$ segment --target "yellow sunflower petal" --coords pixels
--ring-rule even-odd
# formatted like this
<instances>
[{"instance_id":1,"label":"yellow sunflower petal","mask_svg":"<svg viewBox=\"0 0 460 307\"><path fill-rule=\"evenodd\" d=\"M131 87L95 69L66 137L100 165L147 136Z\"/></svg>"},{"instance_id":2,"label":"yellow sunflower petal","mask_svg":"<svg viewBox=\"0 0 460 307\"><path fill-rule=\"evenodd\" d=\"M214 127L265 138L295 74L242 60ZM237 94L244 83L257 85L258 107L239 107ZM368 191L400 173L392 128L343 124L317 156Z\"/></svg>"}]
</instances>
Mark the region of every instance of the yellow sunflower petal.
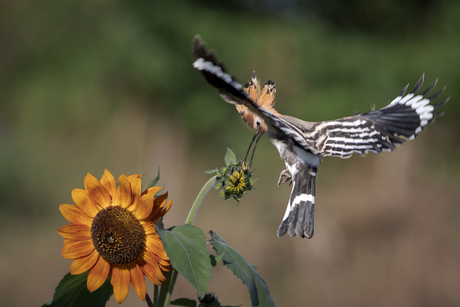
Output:
<instances>
[{"instance_id":1,"label":"yellow sunflower petal","mask_svg":"<svg viewBox=\"0 0 460 307\"><path fill-rule=\"evenodd\" d=\"M153 202L151 202L149 203L142 200L138 200L135 204L136 207L133 213L138 220L143 220L147 218L150 214L152 210L153 206Z\"/></svg>"},{"instance_id":2,"label":"yellow sunflower petal","mask_svg":"<svg viewBox=\"0 0 460 307\"><path fill-rule=\"evenodd\" d=\"M154 224L155 223L157 222L159 218L163 217L170 209L172 205L172 201L171 200L167 203L169 204L158 214L157 214L156 218L153 219Z\"/></svg>"},{"instance_id":3,"label":"yellow sunflower petal","mask_svg":"<svg viewBox=\"0 0 460 307\"><path fill-rule=\"evenodd\" d=\"M71 265L69 270L72 275L78 275L87 271L93 267L96 263L99 257L99 253L95 250L87 256L85 257L79 258L74 260Z\"/></svg>"},{"instance_id":4,"label":"yellow sunflower petal","mask_svg":"<svg viewBox=\"0 0 460 307\"><path fill-rule=\"evenodd\" d=\"M154 205L151 213L148 219L151 220L152 220L159 214L166 204L166 201L168 196L168 192L165 192L165 193L156 197L154 201Z\"/></svg>"},{"instance_id":5,"label":"yellow sunflower petal","mask_svg":"<svg viewBox=\"0 0 460 307\"><path fill-rule=\"evenodd\" d=\"M72 198L79 209L89 217L94 218L99 211L99 209L92 203L90 198L86 190L80 189L73 189L72 192Z\"/></svg>"},{"instance_id":6,"label":"yellow sunflower petal","mask_svg":"<svg viewBox=\"0 0 460 307\"><path fill-rule=\"evenodd\" d=\"M67 239L64 239L64 245L62 250L61 251L61 256L66 259L75 259L83 257L88 255L95 249L91 239L87 240L79 241L71 241Z\"/></svg>"},{"instance_id":7,"label":"yellow sunflower petal","mask_svg":"<svg viewBox=\"0 0 460 307\"><path fill-rule=\"evenodd\" d=\"M131 265L130 264L129 270L131 281L131 282L136 293L141 300L145 300L146 294L146 288L144 275L141 268L135 263Z\"/></svg>"},{"instance_id":8,"label":"yellow sunflower petal","mask_svg":"<svg viewBox=\"0 0 460 307\"><path fill-rule=\"evenodd\" d=\"M112 199L115 195L116 189L116 182L113 175L106 169L105 170L100 182L106 189L112 197Z\"/></svg>"},{"instance_id":9,"label":"yellow sunflower petal","mask_svg":"<svg viewBox=\"0 0 460 307\"><path fill-rule=\"evenodd\" d=\"M153 283L157 285L162 285L163 283L156 277L155 268L156 267L152 266L144 261L139 261L140 265L141 268L146 277Z\"/></svg>"},{"instance_id":10,"label":"yellow sunflower petal","mask_svg":"<svg viewBox=\"0 0 460 307\"><path fill-rule=\"evenodd\" d=\"M111 197L109 193L101 182L98 181L94 176L89 173L85 176L84 182L84 186L90 197L93 202L93 203L97 204L100 208L104 208L110 205L111 203Z\"/></svg>"},{"instance_id":11,"label":"yellow sunflower petal","mask_svg":"<svg viewBox=\"0 0 460 307\"><path fill-rule=\"evenodd\" d=\"M152 234L156 234L156 225L153 223L146 223L144 225L144 229L145 233L147 236L148 239L148 236Z\"/></svg>"},{"instance_id":12,"label":"yellow sunflower petal","mask_svg":"<svg viewBox=\"0 0 460 307\"><path fill-rule=\"evenodd\" d=\"M152 235L146 238L146 247L153 253L161 257L163 257L166 259L168 259L167 255L164 249L163 244L161 240L158 235Z\"/></svg>"},{"instance_id":13,"label":"yellow sunflower petal","mask_svg":"<svg viewBox=\"0 0 460 307\"><path fill-rule=\"evenodd\" d=\"M133 196L136 197L140 197L142 190L142 182L141 175L135 174L137 175L131 175L127 177L129 184L130 182L131 187L131 191Z\"/></svg>"},{"instance_id":14,"label":"yellow sunflower petal","mask_svg":"<svg viewBox=\"0 0 460 307\"><path fill-rule=\"evenodd\" d=\"M154 252L147 251L146 253L145 251L143 258L145 262L146 262L153 267L159 269L158 265L160 260L162 264L162 266L166 267L170 265L170 262L160 258L152 253Z\"/></svg>"},{"instance_id":15,"label":"yellow sunflower petal","mask_svg":"<svg viewBox=\"0 0 460 307\"><path fill-rule=\"evenodd\" d=\"M163 273L159 266L158 262L154 261L156 262L147 262L153 269L154 270L156 279L162 284L163 284L165 280L166 282L166 278Z\"/></svg>"},{"instance_id":16,"label":"yellow sunflower petal","mask_svg":"<svg viewBox=\"0 0 460 307\"><path fill-rule=\"evenodd\" d=\"M87 280L87 287L90 292L92 292L98 289L106 280L109 274L110 270L110 264L101 257L100 256L96 263L89 272L89 274Z\"/></svg>"},{"instance_id":17,"label":"yellow sunflower petal","mask_svg":"<svg viewBox=\"0 0 460 307\"><path fill-rule=\"evenodd\" d=\"M68 204L62 204L58 207L61 212L61 213L70 223L75 224L87 225L90 226L92 222L92 219L85 215L77 206Z\"/></svg>"},{"instance_id":18,"label":"yellow sunflower petal","mask_svg":"<svg viewBox=\"0 0 460 307\"><path fill-rule=\"evenodd\" d=\"M156 194L163 189L162 187L154 186L155 187L151 187L146 190L141 194L144 195L148 193L153 193L154 196Z\"/></svg>"},{"instance_id":19,"label":"yellow sunflower petal","mask_svg":"<svg viewBox=\"0 0 460 307\"><path fill-rule=\"evenodd\" d=\"M142 195L138 201L136 203L136 208L133 212L137 219L142 220L147 218L151 214L154 203L154 193L149 193Z\"/></svg>"},{"instance_id":20,"label":"yellow sunflower petal","mask_svg":"<svg viewBox=\"0 0 460 307\"><path fill-rule=\"evenodd\" d=\"M164 250L162 241L161 240L158 234L151 234L146 237L146 246L152 250L152 251L159 250Z\"/></svg>"},{"instance_id":21,"label":"yellow sunflower petal","mask_svg":"<svg viewBox=\"0 0 460 307\"><path fill-rule=\"evenodd\" d=\"M148 259L144 257L144 259L147 263L153 270L155 275L155 279L161 283L158 285L162 285L166 279L164 275L161 271L160 267L157 261L152 261L152 258L148 258Z\"/></svg>"},{"instance_id":22,"label":"yellow sunflower petal","mask_svg":"<svg viewBox=\"0 0 460 307\"><path fill-rule=\"evenodd\" d=\"M115 192L114 204L122 207L125 208L129 207L133 202L133 198L131 194L131 188L126 176L123 173L119 178L118 184L119 183L116 193Z\"/></svg>"},{"instance_id":23,"label":"yellow sunflower petal","mask_svg":"<svg viewBox=\"0 0 460 307\"><path fill-rule=\"evenodd\" d=\"M127 176L128 182L131 184L135 181L141 178L144 175L136 174L132 174L134 175Z\"/></svg>"},{"instance_id":24,"label":"yellow sunflower petal","mask_svg":"<svg viewBox=\"0 0 460 307\"><path fill-rule=\"evenodd\" d=\"M166 278L159 266L157 263L158 269L155 269L156 276L158 280L162 283L164 283L166 280Z\"/></svg>"},{"instance_id":25,"label":"yellow sunflower petal","mask_svg":"<svg viewBox=\"0 0 460 307\"><path fill-rule=\"evenodd\" d=\"M112 271L111 282L113 286L114 297L117 302L121 304L125 299L129 291L130 283L130 274L128 269L126 265L118 265L113 267Z\"/></svg>"},{"instance_id":26,"label":"yellow sunflower petal","mask_svg":"<svg viewBox=\"0 0 460 307\"><path fill-rule=\"evenodd\" d=\"M143 260L147 263L154 267L155 267L155 264L158 263L156 259L155 259L150 251L145 251L143 255Z\"/></svg>"},{"instance_id":27,"label":"yellow sunflower petal","mask_svg":"<svg viewBox=\"0 0 460 307\"><path fill-rule=\"evenodd\" d=\"M74 241L78 241L91 239L91 236L90 227L86 225L76 224L69 224L71 225L66 225L58 229L58 233L63 237L70 240Z\"/></svg>"},{"instance_id":28,"label":"yellow sunflower petal","mask_svg":"<svg viewBox=\"0 0 460 307\"><path fill-rule=\"evenodd\" d=\"M144 254L149 254L149 261L153 260L150 258L152 258L157 262L165 267L170 265L170 262L168 257L167 256L166 252L158 250L153 250L149 248L146 249L148 249L146 253Z\"/></svg>"},{"instance_id":29,"label":"yellow sunflower petal","mask_svg":"<svg viewBox=\"0 0 460 307\"><path fill-rule=\"evenodd\" d=\"M155 198L155 194L159 192L163 188L159 187L152 187L147 190L143 192L139 200L136 204L136 207L133 212L136 216L137 218L141 220L146 219L150 216L152 209L154 205Z\"/></svg>"},{"instance_id":30,"label":"yellow sunflower petal","mask_svg":"<svg viewBox=\"0 0 460 307\"><path fill-rule=\"evenodd\" d=\"M167 260L169 259L164 249L163 244L159 236L155 234L156 235L153 235L147 236L146 241L146 246L147 248L151 253L156 255Z\"/></svg>"},{"instance_id":31,"label":"yellow sunflower petal","mask_svg":"<svg viewBox=\"0 0 460 307\"><path fill-rule=\"evenodd\" d=\"M160 269L164 272L171 271L172 269L172 267L170 263L167 265L163 265L160 263L159 262Z\"/></svg>"}]
</instances>

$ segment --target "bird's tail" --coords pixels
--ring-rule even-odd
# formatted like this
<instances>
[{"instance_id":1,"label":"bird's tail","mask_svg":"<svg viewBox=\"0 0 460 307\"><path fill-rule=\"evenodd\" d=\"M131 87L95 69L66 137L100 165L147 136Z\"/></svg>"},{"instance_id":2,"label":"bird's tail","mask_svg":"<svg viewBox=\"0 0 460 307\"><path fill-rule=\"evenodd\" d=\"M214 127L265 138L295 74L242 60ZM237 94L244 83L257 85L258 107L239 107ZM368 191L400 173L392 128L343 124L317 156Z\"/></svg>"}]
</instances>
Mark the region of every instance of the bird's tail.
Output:
<instances>
[{"instance_id":1,"label":"bird's tail","mask_svg":"<svg viewBox=\"0 0 460 307\"><path fill-rule=\"evenodd\" d=\"M314 231L314 220L315 198L315 186L317 174L317 169L305 164L297 165L298 172L292 175L293 186L288 206L278 231L278 236L283 236L286 232L293 237L297 235L301 237L310 239L313 235Z\"/></svg>"}]
</instances>

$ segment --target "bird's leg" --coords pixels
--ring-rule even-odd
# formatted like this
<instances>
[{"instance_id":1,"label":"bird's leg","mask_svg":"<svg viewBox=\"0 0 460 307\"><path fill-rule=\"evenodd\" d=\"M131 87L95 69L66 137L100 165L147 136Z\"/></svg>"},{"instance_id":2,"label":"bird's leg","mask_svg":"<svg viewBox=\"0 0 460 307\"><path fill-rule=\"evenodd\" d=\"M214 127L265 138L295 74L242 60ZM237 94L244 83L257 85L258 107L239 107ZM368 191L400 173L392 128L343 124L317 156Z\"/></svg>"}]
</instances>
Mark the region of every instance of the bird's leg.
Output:
<instances>
[{"instance_id":1,"label":"bird's leg","mask_svg":"<svg viewBox=\"0 0 460 307\"><path fill-rule=\"evenodd\" d=\"M277 183L278 187L282 184L286 183L287 181L291 180L292 177L288 170L289 169L284 169L286 170L281 171L279 179Z\"/></svg>"}]
</instances>

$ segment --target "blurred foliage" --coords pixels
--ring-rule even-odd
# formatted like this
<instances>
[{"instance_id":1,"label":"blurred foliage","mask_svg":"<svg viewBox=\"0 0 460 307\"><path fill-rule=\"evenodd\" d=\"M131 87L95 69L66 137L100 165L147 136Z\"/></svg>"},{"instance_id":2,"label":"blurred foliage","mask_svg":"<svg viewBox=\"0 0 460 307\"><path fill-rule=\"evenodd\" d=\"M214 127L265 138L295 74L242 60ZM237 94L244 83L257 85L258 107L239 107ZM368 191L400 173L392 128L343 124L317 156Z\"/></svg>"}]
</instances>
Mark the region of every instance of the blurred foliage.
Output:
<instances>
[{"instance_id":1,"label":"blurred foliage","mask_svg":"<svg viewBox=\"0 0 460 307\"><path fill-rule=\"evenodd\" d=\"M232 106L224 104L216 92L198 74L191 65L191 42L198 33L241 83L248 81L254 68L261 80L272 79L277 83L277 109L281 112L311 121L337 118L383 106L397 95L407 82L414 84L422 73L426 73L427 84L439 76L439 87L448 84L446 94L453 98L443 109L446 114L424 133L423 154L429 169L424 171L428 178L433 168L457 182L460 168L459 116L460 68L460 2L452 0L364 1L233 0L221 2L208 0L192 1L114 1L98 0L89 2L44 0L1 1L0 11L0 222L13 223L15 217L37 218L58 216L57 206L70 198L70 188L81 186L80 178L88 171L117 165L121 172L142 172L150 166L154 178L159 163L164 171L165 161L155 161L146 167L145 162L158 157L149 157L150 152L160 152L148 147L154 137L156 147L168 146L171 165L187 166L194 160L192 172L220 165L221 149L228 146L243 153L253 132L242 122ZM265 145L261 143L255 158L259 166L271 164L267 159L268 152L278 158L273 147L264 154ZM335 173L342 171L345 164L331 160ZM59 225L48 223L43 227L56 229ZM325 166L323 182L329 181Z\"/></svg>"}]
</instances>

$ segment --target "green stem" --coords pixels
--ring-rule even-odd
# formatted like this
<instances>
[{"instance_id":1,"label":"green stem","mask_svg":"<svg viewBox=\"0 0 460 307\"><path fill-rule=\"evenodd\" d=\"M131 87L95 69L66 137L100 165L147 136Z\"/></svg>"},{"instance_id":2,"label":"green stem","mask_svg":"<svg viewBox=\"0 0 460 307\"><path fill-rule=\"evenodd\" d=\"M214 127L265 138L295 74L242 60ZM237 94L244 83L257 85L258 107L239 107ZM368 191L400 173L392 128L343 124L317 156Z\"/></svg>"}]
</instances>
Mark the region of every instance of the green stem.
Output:
<instances>
[{"instance_id":1,"label":"green stem","mask_svg":"<svg viewBox=\"0 0 460 307\"><path fill-rule=\"evenodd\" d=\"M186 225L190 225L193 221L200 206L204 198L211 188L215 185L217 178L217 176L215 176L208 180L208 181L203 187L197 196L197 197L191 208L191 209L185 222Z\"/></svg>"},{"instance_id":2,"label":"green stem","mask_svg":"<svg viewBox=\"0 0 460 307\"><path fill-rule=\"evenodd\" d=\"M177 270L173 269L171 276L171 281L168 288L166 289L165 298L165 302L164 307L168 307L170 303L173 290L174 290L174 288L178 273Z\"/></svg>"},{"instance_id":3,"label":"green stem","mask_svg":"<svg viewBox=\"0 0 460 307\"><path fill-rule=\"evenodd\" d=\"M158 302L157 306L161 307L168 306L169 306L169 301L166 301L166 299L167 293L171 283L171 279L172 273L171 271L167 272L164 272L164 273L166 280L162 286L161 285L158 298Z\"/></svg>"},{"instance_id":4,"label":"green stem","mask_svg":"<svg viewBox=\"0 0 460 307\"><path fill-rule=\"evenodd\" d=\"M154 305L151 300L148 294L146 294L146 301L149 307L153 307Z\"/></svg>"},{"instance_id":5,"label":"green stem","mask_svg":"<svg viewBox=\"0 0 460 307\"><path fill-rule=\"evenodd\" d=\"M161 286L159 296L157 292L157 288L155 288L155 299L158 298L158 300L155 304L155 306L168 307L170 303L171 298L174 288L178 273L175 269L169 272L165 272L165 276L167 279L163 285ZM211 188L215 185L218 176L214 176L205 184L197 196L192 206L185 222L186 225L190 225L193 221L202 202L204 198Z\"/></svg>"},{"instance_id":6,"label":"green stem","mask_svg":"<svg viewBox=\"0 0 460 307\"><path fill-rule=\"evenodd\" d=\"M159 286L155 284L154 285L154 307L158 307L158 302L159 290Z\"/></svg>"},{"instance_id":7,"label":"green stem","mask_svg":"<svg viewBox=\"0 0 460 307\"><path fill-rule=\"evenodd\" d=\"M178 273L175 269L171 270L173 271L165 272L165 276L167 279L164 284L160 287L160 292L158 298L158 306L164 307L168 307L170 303L172 293L177 277Z\"/></svg>"}]
</instances>

